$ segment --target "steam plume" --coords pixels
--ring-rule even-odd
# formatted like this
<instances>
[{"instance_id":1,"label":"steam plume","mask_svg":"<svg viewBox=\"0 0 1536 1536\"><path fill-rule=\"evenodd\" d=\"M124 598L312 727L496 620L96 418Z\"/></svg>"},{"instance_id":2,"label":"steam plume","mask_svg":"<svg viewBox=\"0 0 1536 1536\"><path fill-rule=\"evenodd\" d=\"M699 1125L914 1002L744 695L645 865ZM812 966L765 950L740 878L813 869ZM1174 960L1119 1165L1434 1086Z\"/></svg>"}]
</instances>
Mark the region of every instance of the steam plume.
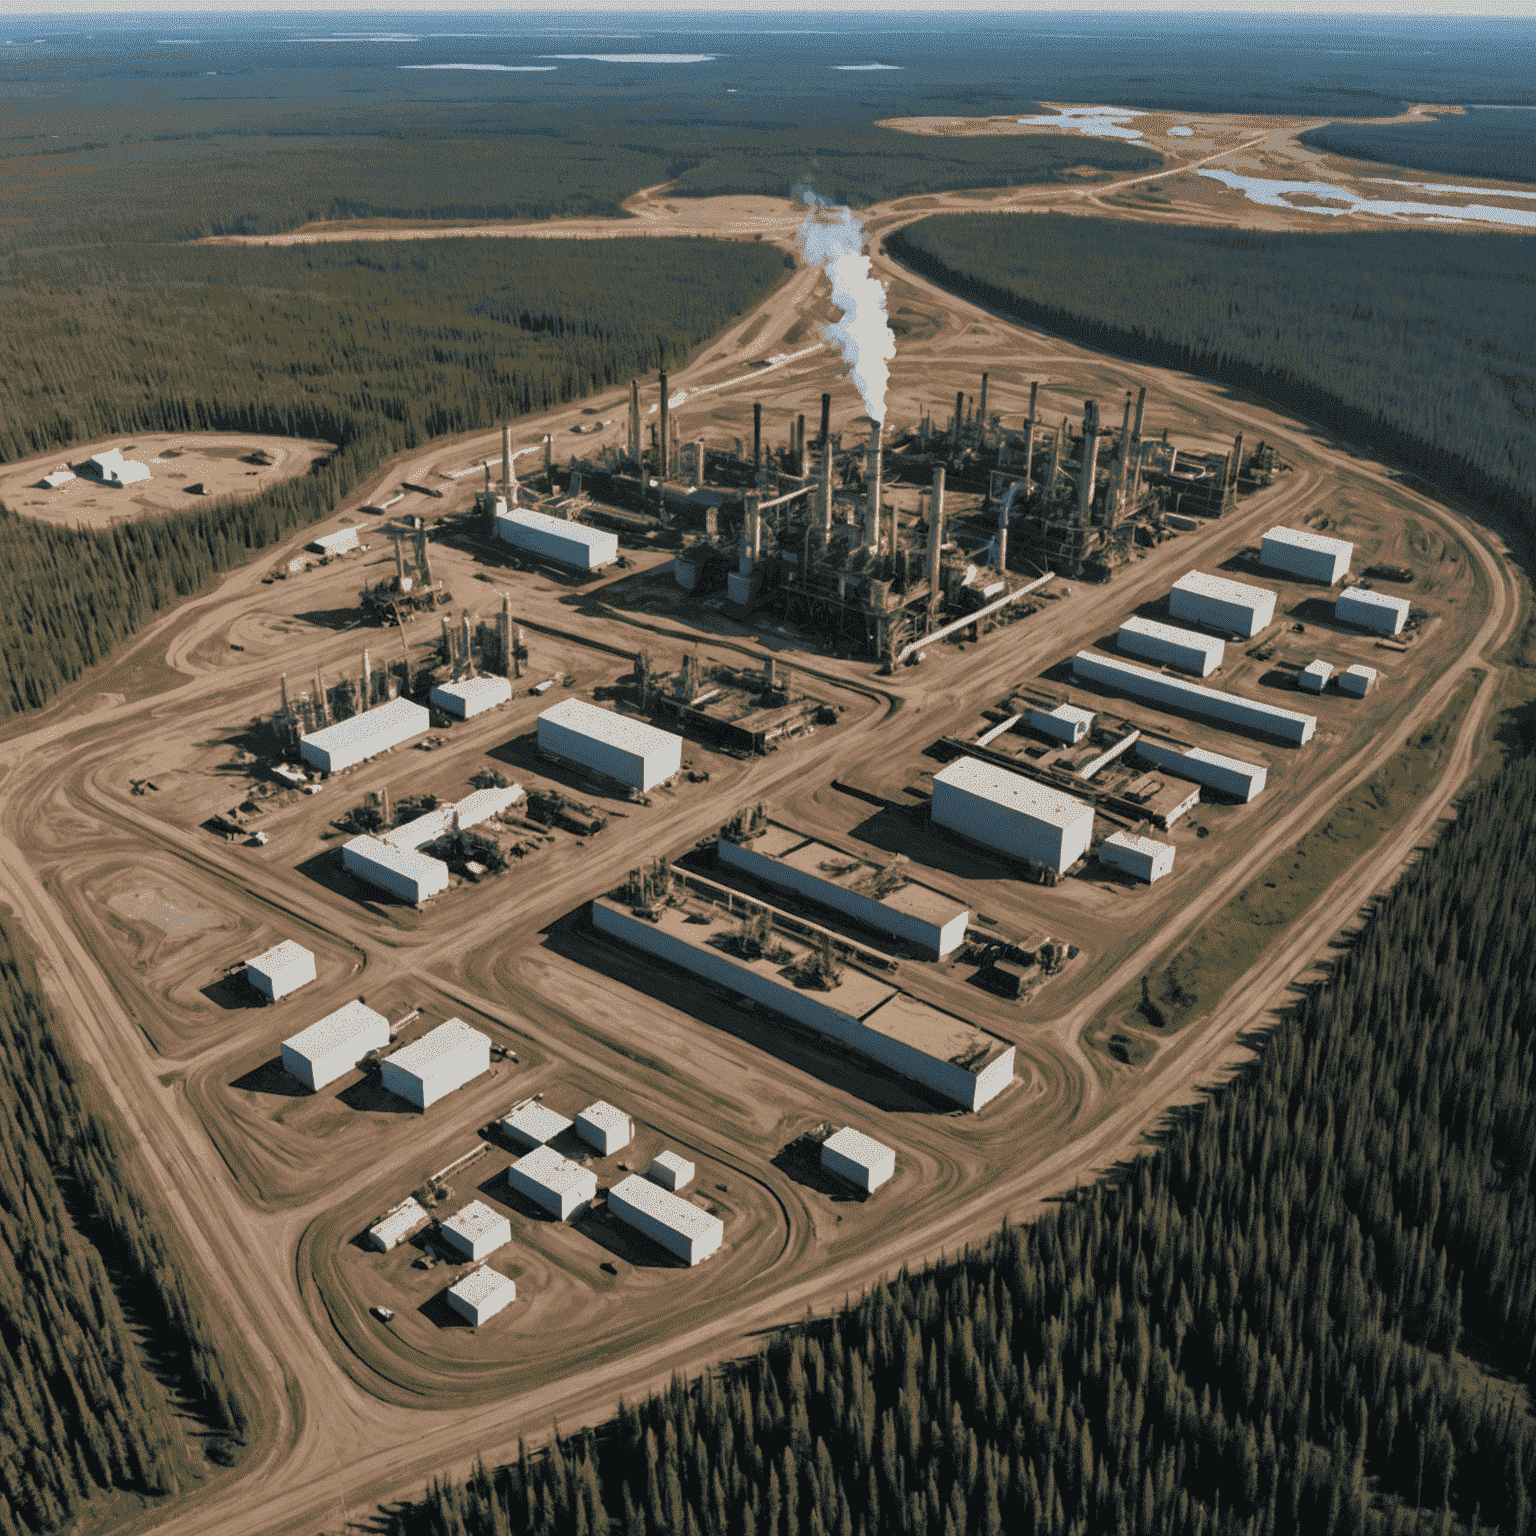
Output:
<instances>
[{"instance_id":1,"label":"steam plume","mask_svg":"<svg viewBox=\"0 0 1536 1536\"><path fill-rule=\"evenodd\" d=\"M804 259L828 273L834 303L841 311L841 318L824 328L824 334L835 343L848 365L870 418L883 423L889 373L888 364L895 354L895 339L887 323L884 286L871 275L868 257L862 254L862 228L847 206L832 208L807 188L796 188L796 194L812 206L796 237Z\"/></svg>"}]
</instances>

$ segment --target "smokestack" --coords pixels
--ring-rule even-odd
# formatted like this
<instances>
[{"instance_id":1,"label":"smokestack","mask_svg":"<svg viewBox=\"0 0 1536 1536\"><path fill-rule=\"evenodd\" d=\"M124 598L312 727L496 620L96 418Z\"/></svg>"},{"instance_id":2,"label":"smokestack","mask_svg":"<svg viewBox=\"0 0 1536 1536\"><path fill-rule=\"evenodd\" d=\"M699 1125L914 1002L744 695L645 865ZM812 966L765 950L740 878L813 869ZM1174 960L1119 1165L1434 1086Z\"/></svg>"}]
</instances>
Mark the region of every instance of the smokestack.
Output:
<instances>
[{"instance_id":1,"label":"smokestack","mask_svg":"<svg viewBox=\"0 0 1536 1536\"><path fill-rule=\"evenodd\" d=\"M548 483L549 479L552 474L552 436L546 433L543 439L543 468L546 479L546 490L552 489Z\"/></svg>"},{"instance_id":2,"label":"smokestack","mask_svg":"<svg viewBox=\"0 0 1536 1536\"><path fill-rule=\"evenodd\" d=\"M1007 562L1008 550L1010 491L1004 497L999 509L996 539L997 547L997 570L1006 573L1008 566Z\"/></svg>"},{"instance_id":3,"label":"smokestack","mask_svg":"<svg viewBox=\"0 0 1536 1536\"><path fill-rule=\"evenodd\" d=\"M762 468L762 407L760 402L754 402L753 409L753 464L754 470L760 472Z\"/></svg>"},{"instance_id":4,"label":"smokestack","mask_svg":"<svg viewBox=\"0 0 1536 1536\"><path fill-rule=\"evenodd\" d=\"M828 445L830 434L830 411L831 397L830 393L823 393L821 397L821 422L818 446L824 448Z\"/></svg>"},{"instance_id":5,"label":"smokestack","mask_svg":"<svg viewBox=\"0 0 1536 1536\"><path fill-rule=\"evenodd\" d=\"M665 370L660 370L659 432L658 441L658 479L664 482L667 478L667 465L669 450L669 431L668 378ZM665 503L663 494L662 501L663 508Z\"/></svg>"},{"instance_id":6,"label":"smokestack","mask_svg":"<svg viewBox=\"0 0 1536 1536\"><path fill-rule=\"evenodd\" d=\"M1221 510L1223 515L1232 510L1235 504L1237 482L1240 474L1242 459L1243 435L1240 431L1235 437L1232 450L1227 463Z\"/></svg>"},{"instance_id":7,"label":"smokestack","mask_svg":"<svg viewBox=\"0 0 1536 1536\"><path fill-rule=\"evenodd\" d=\"M963 424L964 400L964 392L961 390L956 392L954 415L950 438L951 446L958 448Z\"/></svg>"},{"instance_id":8,"label":"smokestack","mask_svg":"<svg viewBox=\"0 0 1536 1536\"><path fill-rule=\"evenodd\" d=\"M878 552L880 541L880 509L882 464L881 423L875 421L872 425L867 455L867 468L866 472L868 495L866 528L868 541L873 549ZM891 549L895 553L894 528Z\"/></svg>"},{"instance_id":9,"label":"smokestack","mask_svg":"<svg viewBox=\"0 0 1536 1536\"><path fill-rule=\"evenodd\" d=\"M455 656L454 639L449 617L445 614L441 619L442 626L443 660L445 665L452 667L455 662Z\"/></svg>"},{"instance_id":10,"label":"smokestack","mask_svg":"<svg viewBox=\"0 0 1536 1536\"><path fill-rule=\"evenodd\" d=\"M830 542L833 507L832 482L832 450L829 434L823 430L820 463L820 502L824 542ZM823 396L824 410L829 397Z\"/></svg>"},{"instance_id":11,"label":"smokestack","mask_svg":"<svg viewBox=\"0 0 1536 1536\"><path fill-rule=\"evenodd\" d=\"M629 457L638 464L641 456L638 381L632 379L630 389L629 420Z\"/></svg>"},{"instance_id":12,"label":"smokestack","mask_svg":"<svg viewBox=\"0 0 1536 1536\"><path fill-rule=\"evenodd\" d=\"M1118 454L1113 501L1108 513L1107 522L1112 528L1117 523L1125 501L1128 483L1130 435L1131 395L1128 390L1125 396L1123 417Z\"/></svg>"},{"instance_id":13,"label":"smokestack","mask_svg":"<svg viewBox=\"0 0 1536 1536\"><path fill-rule=\"evenodd\" d=\"M697 440L694 445L694 460L695 482L701 488L705 485L707 463L706 456L706 448L703 440Z\"/></svg>"},{"instance_id":14,"label":"smokestack","mask_svg":"<svg viewBox=\"0 0 1536 1536\"><path fill-rule=\"evenodd\" d=\"M462 617L462 630L464 661L470 674L474 676L471 617L466 610Z\"/></svg>"},{"instance_id":15,"label":"smokestack","mask_svg":"<svg viewBox=\"0 0 1536 1536\"><path fill-rule=\"evenodd\" d=\"M1089 400L1085 402L1081 464L1079 482L1079 514L1082 522L1085 526L1090 522L1095 483L1096 463L1099 429L1099 415L1096 401Z\"/></svg>"},{"instance_id":16,"label":"smokestack","mask_svg":"<svg viewBox=\"0 0 1536 1536\"><path fill-rule=\"evenodd\" d=\"M797 473L798 477L803 480L806 475L806 443L805 438L806 418L802 412L797 418L796 435L796 451Z\"/></svg>"},{"instance_id":17,"label":"smokestack","mask_svg":"<svg viewBox=\"0 0 1536 1536\"><path fill-rule=\"evenodd\" d=\"M1029 496L1035 433L1037 417L1038 381L1031 383L1029 416L1025 424L1024 465L1023 487L1026 500Z\"/></svg>"},{"instance_id":18,"label":"smokestack","mask_svg":"<svg viewBox=\"0 0 1536 1536\"><path fill-rule=\"evenodd\" d=\"M1146 390L1144 386L1139 389L1132 432L1132 452L1133 466L1129 491L1130 498L1133 503L1138 496L1141 471L1141 449L1143 417Z\"/></svg>"},{"instance_id":19,"label":"smokestack","mask_svg":"<svg viewBox=\"0 0 1536 1536\"><path fill-rule=\"evenodd\" d=\"M940 557L944 534L945 469L941 466L934 469L928 531L929 628L933 627L937 617L940 594Z\"/></svg>"},{"instance_id":20,"label":"smokestack","mask_svg":"<svg viewBox=\"0 0 1536 1536\"><path fill-rule=\"evenodd\" d=\"M761 521L758 509L759 499L755 493L748 493L744 499L744 524L742 548L739 565L741 575L750 575L755 561L760 557L761 543Z\"/></svg>"},{"instance_id":21,"label":"smokestack","mask_svg":"<svg viewBox=\"0 0 1536 1536\"><path fill-rule=\"evenodd\" d=\"M510 424L504 424L502 436L502 473L501 477L503 487L509 487L512 482L512 469Z\"/></svg>"},{"instance_id":22,"label":"smokestack","mask_svg":"<svg viewBox=\"0 0 1536 1536\"><path fill-rule=\"evenodd\" d=\"M397 535L393 539L397 571L397 584L403 589L405 575L402 542L401 538Z\"/></svg>"},{"instance_id":23,"label":"smokestack","mask_svg":"<svg viewBox=\"0 0 1536 1536\"><path fill-rule=\"evenodd\" d=\"M489 495L491 488L491 478L489 464L488 462L484 465L485 483L485 492Z\"/></svg>"},{"instance_id":24,"label":"smokestack","mask_svg":"<svg viewBox=\"0 0 1536 1536\"><path fill-rule=\"evenodd\" d=\"M500 618L499 639L504 675L510 679L518 675L512 640L512 628L510 594L504 594Z\"/></svg>"},{"instance_id":25,"label":"smokestack","mask_svg":"<svg viewBox=\"0 0 1536 1536\"><path fill-rule=\"evenodd\" d=\"M432 577L429 558L427 551L427 536L424 526L419 526L416 531L414 537L417 565L422 580L429 588L432 584Z\"/></svg>"},{"instance_id":26,"label":"smokestack","mask_svg":"<svg viewBox=\"0 0 1536 1536\"><path fill-rule=\"evenodd\" d=\"M289 714L290 710L288 694L286 682L286 674L282 674L280 679L281 699L281 704L282 712L285 716Z\"/></svg>"},{"instance_id":27,"label":"smokestack","mask_svg":"<svg viewBox=\"0 0 1536 1536\"><path fill-rule=\"evenodd\" d=\"M323 676L318 670L314 680L315 702L315 711L318 724L322 727L330 723L328 701L323 685Z\"/></svg>"},{"instance_id":28,"label":"smokestack","mask_svg":"<svg viewBox=\"0 0 1536 1536\"><path fill-rule=\"evenodd\" d=\"M365 710L371 707L373 700L372 675L369 651L366 647L363 654L363 705Z\"/></svg>"},{"instance_id":29,"label":"smokestack","mask_svg":"<svg viewBox=\"0 0 1536 1536\"><path fill-rule=\"evenodd\" d=\"M987 402L989 375L983 371L981 382L978 410L978 432L980 444L984 445L987 422Z\"/></svg>"},{"instance_id":30,"label":"smokestack","mask_svg":"<svg viewBox=\"0 0 1536 1536\"><path fill-rule=\"evenodd\" d=\"M1054 491L1058 475L1061 468L1064 451L1063 441L1066 423L1064 417L1051 443L1048 463L1042 489L1047 493Z\"/></svg>"}]
</instances>

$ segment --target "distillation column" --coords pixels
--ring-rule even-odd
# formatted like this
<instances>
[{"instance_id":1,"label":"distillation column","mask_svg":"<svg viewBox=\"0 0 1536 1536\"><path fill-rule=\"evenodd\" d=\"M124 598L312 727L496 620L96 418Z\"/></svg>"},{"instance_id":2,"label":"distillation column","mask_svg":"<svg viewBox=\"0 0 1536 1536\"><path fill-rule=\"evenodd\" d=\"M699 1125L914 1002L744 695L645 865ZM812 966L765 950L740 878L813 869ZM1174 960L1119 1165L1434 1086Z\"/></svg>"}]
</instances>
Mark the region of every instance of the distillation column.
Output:
<instances>
[{"instance_id":1,"label":"distillation column","mask_svg":"<svg viewBox=\"0 0 1536 1536\"><path fill-rule=\"evenodd\" d=\"M1096 462L1100 424L1097 402L1089 399L1085 404L1082 452L1079 482L1079 519L1084 527L1090 524L1095 486Z\"/></svg>"},{"instance_id":2,"label":"distillation column","mask_svg":"<svg viewBox=\"0 0 1536 1536\"><path fill-rule=\"evenodd\" d=\"M936 626L940 600L940 560L944 534L945 469L941 466L934 468L929 519L927 556L929 589L928 610L930 631Z\"/></svg>"},{"instance_id":3,"label":"distillation column","mask_svg":"<svg viewBox=\"0 0 1536 1536\"><path fill-rule=\"evenodd\" d=\"M881 423L875 421L872 425L867 455L867 468L866 472L868 494L866 520L866 539L874 552L879 553L881 532L880 519L881 481L882 467ZM895 551L894 527L891 549Z\"/></svg>"}]
</instances>

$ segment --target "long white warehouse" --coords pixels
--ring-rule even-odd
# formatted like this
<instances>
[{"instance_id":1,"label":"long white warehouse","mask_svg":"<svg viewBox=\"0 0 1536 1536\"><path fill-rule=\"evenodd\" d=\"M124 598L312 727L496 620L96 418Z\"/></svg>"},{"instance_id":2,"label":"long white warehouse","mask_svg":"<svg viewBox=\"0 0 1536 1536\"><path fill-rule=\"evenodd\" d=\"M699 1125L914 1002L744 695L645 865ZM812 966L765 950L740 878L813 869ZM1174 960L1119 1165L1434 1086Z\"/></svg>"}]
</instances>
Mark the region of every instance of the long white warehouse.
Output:
<instances>
[{"instance_id":1,"label":"long white warehouse","mask_svg":"<svg viewBox=\"0 0 1536 1536\"><path fill-rule=\"evenodd\" d=\"M851 1127L844 1127L827 1138L821 1145L820 1161L823 1168L854 1184L866 1193L871 1193L893 1177L895 1170L895 1154L893 1150Z\"/></svg>"},{"instance_id":2,"label":"long white warehouse","mask_svg":"<svg viewBox=\"0 0 1536 1536\"><path fill-rule=\"evenodd\" d=\"M680 772L683 738L571 696L550 707L538 716L538 746L542 752L600 773L643 793Z\"/></svg>"},{"instance_id":3,"label":"long white warehouse","mask_svg":"<svg viewBox=\"0 0 1536 1536\"><path fill-rule=\"evenodd\" d=\"M1375 632L1396 635L1400 633L1410 613L1410 604L1407 600L1370 590L1354 588L1340 593L1335 603L1334 615L1337 620Z\"/></svg>"},{"instance_id":4,"label":"long white warehouse","mask_svg":"<svg viewBox=\"0 0 1536 1536\"><path fill-rule=\"evenodd\" d=\"M618 543L616 534L527 509L516 508L497 514L494 521L495 534L500 539L537 556L585 571L595 571L615 561L618 556Z\"/></svg>"},{"instance_id":5,"label":"long white warehouse","mask_svg":"<svg viewBox=\"0 0 1536 1536\"><path fill-rule=\"evenodd\" d=\"M430 727L429 710L405 698L398 698L301 738L299 742L301 755L306 763L325 772L335 772L354 765L425 733Z\"/></svg>"},{"instance_id":6,"label":"long white warehouse","mask_svg":"<svg viewBox=\"0 0 1536 1536\"><path fill-rule=\"evenodd\" d=\"M429 694L430 703L447 713L461 719L469 719L510 700L512 696L512 684L508 678L491 674L483 674L476 676L434 686Z\"/></svg>"},{"instance_id":7,"label":"long white warehouse","mask_svg":"<svg viewBox=\"0 0 1536 1536\"><path fill-rule=\"evenodd\" d=\"M387 1018L355 999L283 1042L281 1046L281 1057L284 1067L311 1091L316 1091L353 1069L360 1058L372 1050L388 1048L389 1024Z\"/></svg>"},{"instance_id":8,"label":"long white warehouse","mask_svg":"<svg viewBox=\"0 0 1536 1536\"><path fill-rule=\"evenodd\" d=\"M962 757L933 776L932 816L935 823L1010 856L1025 859L1063 873L1082 857L1092 840L1093 807L1051 787L975 759Z\"/></svg>"},{"instance_id":9,"label":"long white warehouse","mask_svg":"<svg viewBox=\"0 0 1536 1536\"><path fill-rule=\"evenodd\" d=\"M561 1221L569 1220L587 1209L596 1195L596 1178L592 1172L545 1145L536 1148L510 1165L506 1174L509 1185Z\"/></svg>"},{"instance_id":10,"label":"long white warehouse","mask_svg":"<svg viewBox=\"0 0 1536 1536\"><path fill-rule=\"evenodd\" d=\"M1260 565L1332 586L1349 572L1354 545L1349 541L1323 536L1310 531L1275 526L1263 535Z\"/></svg>"},{"instance_id":11,"label":"long white warehouse","mask_svg":"<svg viewBox=\"0 0 1536 1536\"><path fill-rule=\"evenodd\" d=\"M453 1017L382 1061L383 1087L423 1109L489 1070L489 1037Z\"/></svg>"},{"instance_id":12,"label":"long white warehouse","mask_svg":"<svg viewBox=\"0 0 1536 1536\"><path fill-rule=\"evenodd\" d=\"M1099 857L1105 863L1149 884L1171 872L1176 849L1171 845L1123 831L1118 831L1103 840L1099 848Z\"/></svg>"},{"instance_id":13,"label":"long white warehouse","mask_svg":"<svg viewBox=\"0 0 1536 1536\"><path fill-rule=\"evenodd\" d=\"M251 986L271 1001L275 1001L316 979L315 956L293 940L285 940L246 962L246 977Z\"/></svg>"},{"instance_id":14,"label":"long white warehouse","mask_svg":"<svg viewBox=\"0 0 1536 1536\"><path fill-rule=\"evenodd\" d=\"M873 862L812 838L771 820L758 835L738 842L722 834L716 839L719 860L769 884L792 891L846 915L871 928L906 941L939 960L962 945L971 914L965 904L930 887L904 878L893 889L886 871Z\"/></svg>"},{"instance_id":15,"label":"long white warehouse","mask_svg":"<svg viewBox=\"0 0 1536 1536\"><path fill-rule=\"evenodd\" d=\"M723 1222L688 1200L661 1188L640 1175L632 1174L610 1189L606 1202L611 1213L692 1266L718 1251L723 1241Z\"/></svg>"},{"instance_id":16,"label":"long white warehouse","mask_svg":"<svg viewBox=\"0 0 1536 1536\"><path fill-rule=\"evenodd\" d=\"M1118 648L1127 653L1174 666L1202 677L1208 676L1223 664L1225 642L1219 638L1135 616L1122 623L1117 636Z\"/></svg>"},{"instance_id":17,"label":"long white warehouse","mask_svg":"<svg viewBox=\"0 0 1536 1536\"><path fill-rule=\"evenodd\" d=\"M1273 621L1276 594L1266 589L1191 570L1174 585L1170 594L1169 604L1171 616L1230 631L1248 639L1256 635Z\"/></svg>"},{"instance_id":18,"label":"long white warehouse","mask_svg":"<svg viewBox=\"0 0 1536 1536\"><path fill-rule=\"evenodd\" d=\"M1151 764L1168 769L1181 777L1236 798L1244 803L1252 801L1267 785L1267 767L1247 763L1201 748L1183 749L1142 739L1136 747L1137 756Z\"/></svg>"},{"instance_id":19,"label":"long white warehouse","mask_svg":"<svg viewBox=\"0 0 1536 1536\"><path fill-rule=\"evenodd\" d=\"M1120 660L1082 651L1073 658L1074 677L1101 683L1133 697L1173 706L1191 714L1253 729L1300 746L1313 738L1317 717L1241 697L1161 674Z\"/></svg>"},{"instance_id":20,"label":"long white warehouse","mask_svg":"<svg viewBox=\"0 0 1536 1536\"><path fill-rule=\"evenodd\" d=\"M413 848L403 848L390 841L365 835L350 839L342 848L343 866L349 873L412 904L417 904L447 889L450 873L448 865Z\"/></svg>"},{"instance_id":21,"label":"long white warehouse","mask_svg":"<svg viewBox=\"0 0 1536 1536\"><path fill-rule=\"evenodd\" d=\"M516 1299L516 1284L509 1277L487 1267L481 1267L466 1275L447 1290L446 1297L449 1306L473 1326L479 1326L501 1311Z\"/></svg>"}]
</instances>

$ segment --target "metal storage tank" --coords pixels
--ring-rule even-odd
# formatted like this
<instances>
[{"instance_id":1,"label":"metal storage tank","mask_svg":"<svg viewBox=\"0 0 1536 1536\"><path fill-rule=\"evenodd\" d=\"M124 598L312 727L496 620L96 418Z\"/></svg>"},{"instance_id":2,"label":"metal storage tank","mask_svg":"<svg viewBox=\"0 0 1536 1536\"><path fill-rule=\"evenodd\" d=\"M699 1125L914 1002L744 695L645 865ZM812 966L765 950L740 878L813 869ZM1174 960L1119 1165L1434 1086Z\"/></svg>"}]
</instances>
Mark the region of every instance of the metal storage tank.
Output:
<instances>
[{"instance_id":1,"label":"metal storage tank","mask_svg":"<svg viewBox=\"0 0 1536 1536\"><path fill-rule=\"evenodd\" d=\"M313 1092L353 1069L361 1057L374 1050L387 1048L390 1040L388 1019L355 999L283 1042L281 1046L281 1058L285 1068Z\"/></svg>"},{"instance_id":2,"label":"metal storage tank","mask_svg":"<svg viewBox=\"0 0 1536 1536\"><path fill-rule=\"evenodd\" d=\"M1170 612L1174 617L1202 623L1250 638L1258 634L1273 621L1276 594L1269 590L1192 570L1174 584L1170 594Z\"/></svg>"},{"instance_id":3,"label":"metal storage tank","mask_svg":"<svg viewBox=\"0 0 1536 1536\"><path fill-rule=\"evenodd\" d=\"M274 1001L317 979L314 954L291 940L285 940L245 963L247 980L255 989L270 1000Z\"/></svg>"},{"instance_id":4,"label":"metal storage tank","mask_svg":"<svg viewBox=\"0 0 1536 1536\"><path fill-rule=\"evenodd\" d=\"M529 1100L501 1119L499 1125L504 1134L521 1145L532 1147L544 1146L572 1126L571 1120L535 1100Z\"/></svg>"},{"instance_id":5,"label":"metal storage tank","mask_svg":"<svg viewBox=\"0 0 1536 1536\"><path fill-rule=\"evenodd\" d=\"M427 1219L427 1212L412 1195L391 1210L380 1221L369 1228L368 1235L370 1243L377 1251L388 1252L419 1228Z\"/></svg>"},{"instance_id":6,"label":"metal storage tank","mask_svg":"<svg viewBox=\"0 0 1536 1536\"><path fill-rule=\"evenodd\" d=\"M448 865L411 847L401 847L395 841L364 835L347 840L342 849L343 868L359 878L413 904L417 904L447 889L451 877Z\"/></svg>"},{"instance_id":7,"label":"metal storage tank","mask_svg":"<svg viewBox=\"0 0 1536 1536\"><path fill-rule=\"evenodd\" d=\"M933 776L932 818L935 822L998 851L1065 872L1086 852L1092 837L1093 807L1046 785L970 758L960 758Z\"/></svg>"},{"instance_id":8,"label":"metal storage tank","mask_svg":"<svg viewBox=\"0 0 1536 1536\"><path fill-rule=\"evenodd\" d=\"M1063 703L1048 711L1030 710L1028 720L1031 728L1052 739L1071 745L1079 744L1088 733L1095 717L1093 712Z\"/></svg>"},{"instance_id":9,"label":"metal storage tank","mask_svg":"<svg viewBox=\"0 0 1536 1536\"><path fill-rule=\"evenodd\" d=\"M692 1266L718 1251L723 1241L723 1222L690 1201L667 1191L639 1175L630 1175L610 1189L607 1200L609 1212Z\"/></svg>"},{"instance_id":10,"label":"metal storage tank","mask_svg":"<svg viewBox=\"0 0 1536 1536\"><path fill-rule=\"evenodd\" d=\"M476 1199L470 1202L453 1215L440 1222L439 1231L444 1240L457 1251L474 1260L484 1259L512 1239L509 1219Z\"/></svg>"},{"instance_id":11,"label":"metal storage tank","mask_svg":"<svg viewBox=\"0 0 1536 1536\"><path fill-rule=\"evenodd\" d=\"M1236 798L1247 804L1264 789L1267 781L1266 766L1247 763L1202 748L1184 749L1149 741L1144 738L1135 749L1138 756L1149 763L1168 769L1182 777Z\"/></svg>"},{"instance_id":12,"label":"metal storage tank","mask_svg":"<svg viewBox=\"0 0 1536 1536\"><path fill-rule=\"evenodd\" d=\"M675 775L681 768L682 737L572 697L550 707L538 716L538 745L541 751L601 773L633 789L645 792Z\"/></svg>"},{"instance_id":13,"label":"metal storage tank","mask_svg":"<svg viewBox=\"0 0 1536 1536\"><path fill-rule=\"evenodd\" d=\"M1129 653L1177 667L1203 677L1208 676L1224 663L1224 642L1220 638L1133 616L1121 625L1117 638L1118 648Z\"/></svg>"},{"instance_id":14,"label":"metal storage tank","mask_svg":"<svg viewBox=\"0 0 1536 1536\"><path fill-rule=\"evenodd\" d=\"M564 1157L545 1144L509 1165L507 1179L510 1186L562 1221L568 1220L586 1210L597 1194L596 1176L588 1169Z\"/></svg>"},{"instance_id":15,"label":"metal storage tank","mask_svg":"<svg viewBox=\"0 0 1536 1536\"><path fill-rule=\"evenodd\" d=\"M430 715L426 708L405 698L398 698L325 728L299 738L300 754L308 765L329 772L334 772L356 764L425 733L430 727Z\"/></svg>"},{"instance_id":16,"label":"metal storage tank","mask_svg":"<svg viewBox=\"0 0 1536 1536\"><path fill-rule=\"evenodd\" d=\"M1272 735L1298 746L1312 740L1317 717L1233 695L1142 668L1117 659L1082 651L1073 658L1073 676L1099 682L1131 696L1177 707L1191 714L1243 726Z\"/></svg>"},{"instance_id":17,"label":"metal storage tank","mask_svg":"<svg viewBox=\"0 0 1536 1536\"><path fill-rule=\"evenodd\" d=\"M694 1163L669 1150L664 1150L653 1159L647 1171L647 1177L664 1188L674 1192L681 1190L694 1181L696 1171Z\"/></svg>"},{"instance_id":18,"label":"metal storage tank","mask_svg":"<svg viewBox=\"0 0 1536 1536\"><path fill-rule=\"evenodd\" d=\"M512 695L512 683L507 677L488 674L483 674L432 687L429 697L431 704L460 719L468 719L510 700Z\"/></svg>"},{"instance_id":19,"label":"metal storage tank","mask_svg":"<svg viewBox=\"0 0 1536 1536\"><path fill-rule=\"evenodd\" d=\"M1317 658L1298 672L1298 685L1302 690L1317 694L1322 694L1333 671L1332 665Z\"/></svg>"},{"instance_id":20,"label":"metal storage tank","mask_svg":"<svg viewBox=\"0 0 1536 1536\"><path fill-rule=\"evenodd\" d=\"M617 534L527 509L515 508L497 514L494 521L496 537L537 556L585 571L595 571L615 561L618 556Z\"/></svg>"},{"instance_id":21,"label":"metal storage tank","mask_svg":"<svg viewBox=\"0 0 1536 1536\"><path fill-rule=\"evenodd\" d=\"M895 1170L895 1154L893 1150L851 1127L844 1127L826 1139L821 1145L820 1160L822 1168L854 1184L866 1193L871 1193L893 1177Z\"/></svg>"},{"instance_id":22,"label":"metal storage tank","mask_svg":"<svg viewBox=\"0 0 1536 1536\"><path fill-rule=\"evenodd\" d=\"M1374 632L1396 635L1400 633L1410 613L1410 603L1406 600L1370 590L1352 588L1340 594L1336 600L1334 614L1336 619Z\"/></svg>"},{"instance_id":23,"label":"metal storage tank","mask_svg":"<svg viewBox=\"0 0 1536 1536\"><path fill-rule=\"evenodd\" d=\"M633 1137L634 1129L633 1122L627 1114L604 1101L597 1101L580 1112L575 1119L575 1129L579 1137L603 1156L611 1155L629 1144Z\"/></svg>"},{"instance_id":24,"label":"metal storage tank","mask_svg":"<svg viewBox=\"0 0 1536 1536\"><path fill-rule=\"evenodd\" d=\"M516 1299L516 1284L510 1278L487 1267L481 1267L464 1276L446 1291L447 1304L473 1326L480 1326Z\"/></svg>"},{"instance_id":25,"label":"metal storage tank","mask_svg":"<svg viewBox=\"0 0 1536 1536\"><path fill-rule=\"evenodd\" d=\"M1264 534L1261 547L1261 565L1297 576L1331 585L1348 573L1353 553L1352 542L1316 534L1308 530L1290 529L1276 526Z\"/></svg>"},{"instance_id":26,"label":"metal storage tank","mask_svg":"<svg viewBox=\"0 0 1536 1536\"><path fill-rule=\"evenodd\" d=\"M1340 691L1354 697L1363 697L1373 689L1377 680L1377 670L1357 663L1343 670L1338 676L1338 687Z\"/></svg>"},{"instance_id":27,"label":"metal storage tank","mask_svg":"<svg viewBox=\"0 0 1536 1536\"><path fill-rule=\"evenodd\" d=\"M489 1037L453 1017L382 1061L382 1086L423 1109L489 1070Z\"/></svg>"},{"instance_id":28,"label":"metal storage tank","mask_svg":"<svg viewBox=\"0 0 1536 1536\"><path fill-rule=\"evenodd\" d=\"M1174 863L1175 847L1124 831L1119 831L1104 839L1099 848L1099 857L1103 862L1150 884L1170 872Z\"/></svg>"}]
</instances>

